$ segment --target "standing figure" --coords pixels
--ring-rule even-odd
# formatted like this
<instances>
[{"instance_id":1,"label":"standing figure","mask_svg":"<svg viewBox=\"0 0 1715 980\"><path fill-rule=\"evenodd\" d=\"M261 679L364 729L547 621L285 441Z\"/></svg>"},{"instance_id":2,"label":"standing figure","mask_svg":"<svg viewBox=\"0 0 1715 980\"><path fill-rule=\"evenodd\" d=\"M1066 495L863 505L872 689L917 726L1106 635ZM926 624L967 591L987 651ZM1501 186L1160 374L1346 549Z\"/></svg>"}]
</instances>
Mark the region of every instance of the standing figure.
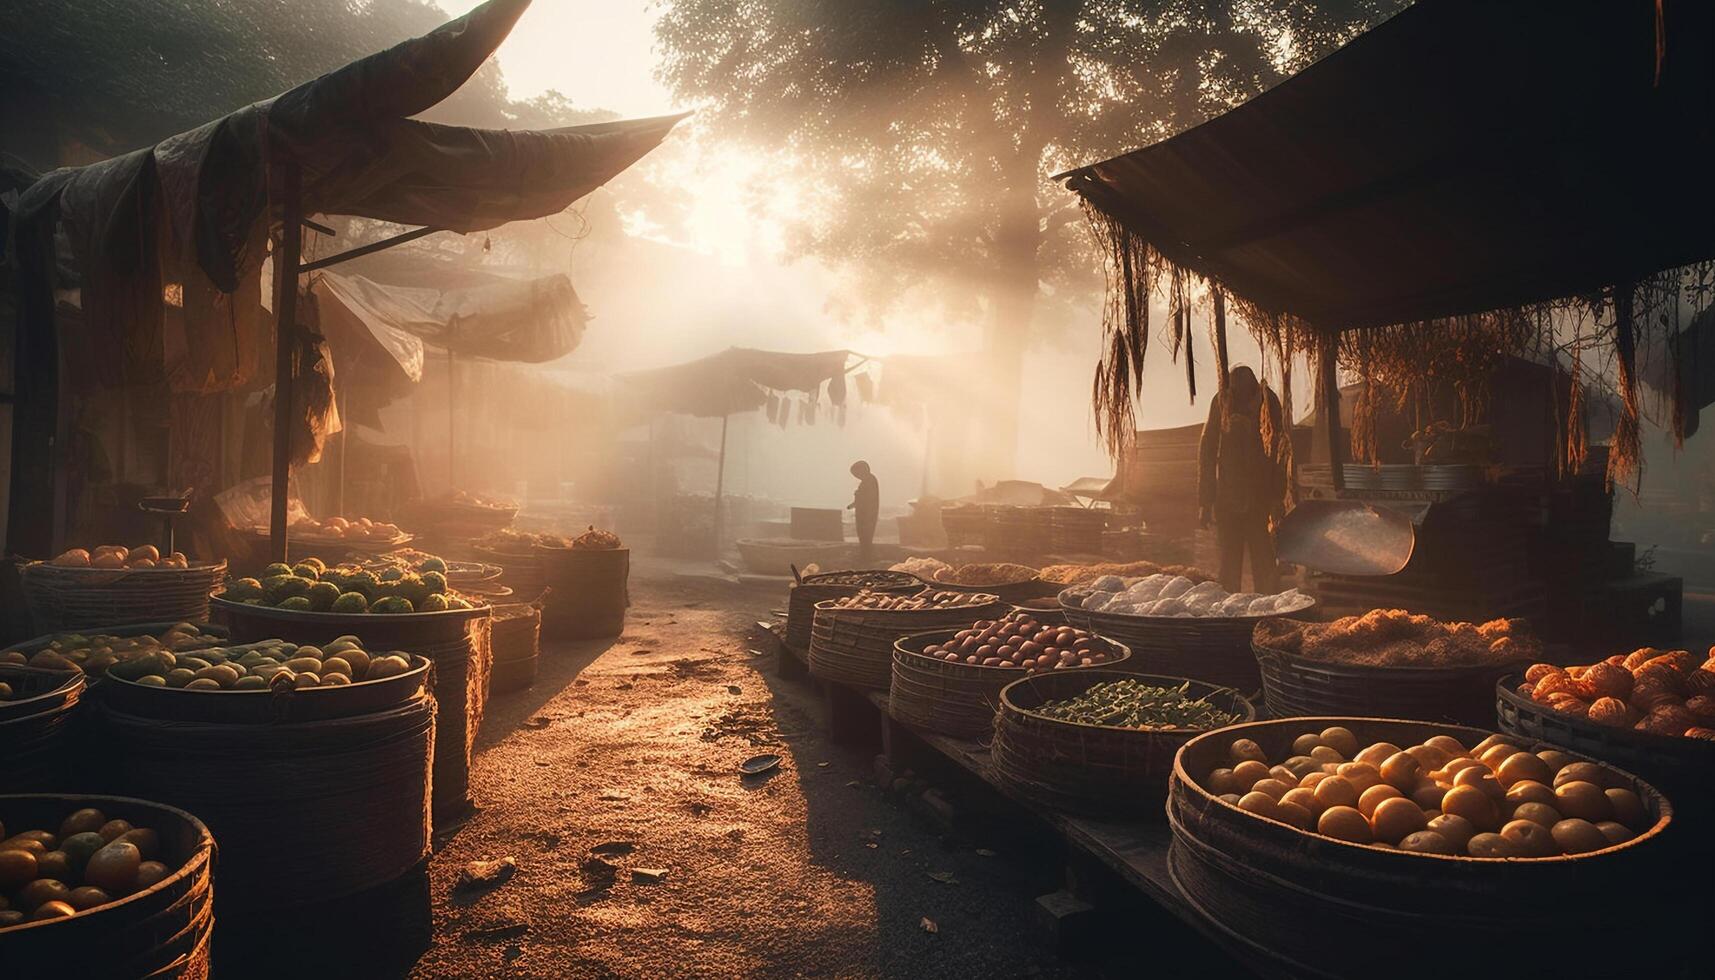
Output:
<instances>
[{"instance_id":1,"label":"standing figure","mask_svg":"<svg viewBox=\"0 0 1715 980\"><path fill-rule=\"evenodd\" d=\"M1279 591L1280 579L1269 520L1281 517L1286 479L1284 469L1269 452L1262 435L1265 417L1271 433L1283 433L1282 410L1276 395L1260 382L1250 367L1240 366L1231 370L1226 388L1214 396L1199 447L1199 483L1200 525L1205 528L1214 521L1219 557L1218 575L1221 586L1230 592L1241 592L1243 557L1249 551L1254 590L1265 595Z\"/></svg>"},{"instance_id":2,"label":"standing figure","mask_svg":"<svg viewBox=\"0 0 1715 980\"><path fill-rule=\"evenodd\" d=\"M847 509L854 511L856 528L859 541L859 562L865 566L873 560L873 545L879 510L879 484L866 461L859 460L851 465L850 472L859 482L852 502Z\"/></svg>"}]
</instances>

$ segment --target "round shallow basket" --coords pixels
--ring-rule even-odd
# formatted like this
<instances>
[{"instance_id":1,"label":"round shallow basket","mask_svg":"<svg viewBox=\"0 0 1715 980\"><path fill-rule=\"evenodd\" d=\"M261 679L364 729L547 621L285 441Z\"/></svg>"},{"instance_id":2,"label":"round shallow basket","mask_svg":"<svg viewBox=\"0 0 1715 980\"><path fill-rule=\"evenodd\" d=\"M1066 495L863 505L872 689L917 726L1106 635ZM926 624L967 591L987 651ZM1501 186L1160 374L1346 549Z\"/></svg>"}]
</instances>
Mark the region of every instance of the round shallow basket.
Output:
<instances>
[{"instance_id":1,"label":"round shallow basket","mask_svg":"<svg viewBox=\"0 0 1715 980\"><path fill-rule=\"evenodd\" d=\"M160 622L142 622L119 625L106 625L73 632L79 632L86 636L93 635L105 635L119 637L133 637L145 634L159 636L182 621L164 621ZM2 652L18 651L30 656L45 648L62 634L46 634L5 648ZM230 632L224 626L203 621L191 621L192 625L196 626L200 634L222 640L230 636ZM98 683L98 679L90 678L90 684Z\"/></svg>"},{"instance_id":2,"label":"round shallow basket","mask_svg":"<svg viewBox=\"0 0 1715 980\"><path fill-rule=\"evenodd\" d=\"M1684 956L1683 947L1671 942L1581 942L1568 931L1599 920L1604 935L1681 935L1667 907L1671 852L1659 839L1674 818L1671 806L1655 788L1626 772L1615 777L1640 795L1654 826L1628 843L1583 855L1529 860L1412 854L1333 840L1246 812L1210 793L1200 782L1212 769L1230 764L1230 744L1239 738L1253 739L1274 761L1287 758L1295 736L1337 725L1353 730L1360 743L1416 744L1436 734L1448 734L1473 747L1490 733L1481 730L1411 721L1322 717L1258 722L1224 728L1189 741L1175 760L1167 811L1173 834L1168 870L1187 900L1215 928L1278 974L1312 977L1370 977L1381 962L1392 976L1443 977L1448 963L1440 956L1401 956L1404 950L1421 950L1426 936L1457 936L1469 969L1483 976L1649 976L1662 968L1656 957Z\"/></svg>"},{"instance_id":3,"label":"round shallow basket","mask_svg":"<svg viewBox=\"0 0 1715 980\"><path fill-rule=\"evenodd\" d=\"M1257 624L1274 616L1217 617L1165 617L1120 615L1088 611L1062 598L1061 603L1071 626L1126 643L1134 653L1127 669L1191 678L1253 694L1261 688L1261 677L1256 655L1252 649L1252 633ZM1314 604L1292 611L1299 616L1313 609Z\"/></svg>"},{"instance_id":4,"label":"round shallow basket","mask_svg":"<svg viewBox=\"0 0 1715 980\"><path fill-rule=\"evenodd\" d=\"M432 670L427 658L410 654L411 669L397 676L336 686L295 689L282 684L263 690L201 690L145 685L116 676L105 677L98 690L103 708L134 715L168 721L227 724L287 724L352 717L388 710L418 697L427 685Z\"/></svg>"},{"instance_id":5,"label":"round shallow basket","mask_svg":"<svg viewBox=\"0 0 1715 980\"><path fill-rule=\"evenodd\" d=\"M162 862L173 870L158 883L114 902L64 918L24 923L0 930L0 964L6 977L173 978L203 980L209 976L214 913L213 870L216 846L209 829L195 816L170 806L122 796L44 795L0 795L0 821L12 833L34 828L55 831L66 816L79 808L98 808L110 819L124 819L139 828L155 829L159 838Z\"/></svg>"},{"instance_id":6,"label":"round shallow basket","mask_svg":"<svg viewBox=\"0 0 1715 980\"><path fill-rule=\"evenodd\" d=\"M1715 851L1715 844L1707 843L1710 829L1715 827L1715 742L1599 725L1586 718L1555 711L1517 692L1523 675L1515 674L1498 681L1492 690L1499 727L1509 734L1547 742L1636 773L1669 795L1682 824L1676 837L1697 837L1686 841L1706 851Z\"/></svg>"},{"instance_id":7,"label":"round shallow basket","mask_svg":"<svg viewBox=\"0 0 1715 980\"><path fill-rule=\"evenodd\" d=\"M525 689L534 684L538 671L540 643L541 610L537 605L526 603L495 605L491 640L494 658L489 687L490 693L495 694Z\"/></svg>"},{"instance_id":8,"label":"round shallow basket","mask_svg":"<svg viewBox=\"0 0 1715 980\"><path fill-rule=\"evenodd\" d=\"M1495 681L1522 666L1519 662L1457 666L1372 666L1317 660L1270 645L1273 628L1291 621L1266 621L1255 626L1252 649L1261 675L1264 704L1269 715L1276 718L1328 715L1407 718L1482 727L1491 723Z\"/></svg>"},{"instance_id":9,"label":"round shallow basket","mask_svg":"<svg viewBox=\"0 0 1715 980\"><path fill-rule=\"evenodd\" d=\"M1022 669L949 662L922 654L924 647L953 639L958 630L943 630L906 636L894 643L892 675L887 710L891 718L916 728L969 739L983 738L993 731L1002 688L1026 675ZM1131 655L1123 645L1097 637L1107 658L1101 666L1066 668L1067 672L1080 672L1113 667Z\"/></svg>"},{"instance_id":10,"label":"round shallow basket","mask_svg":"<svg viewBox=\"0 0 1715 980\"><path fill-rule=\"evenodd\" d=\"M89 767L79 765L82 746L80 740L86 684L85 674L75 671L59 671L11 665L0 665L0 680L12 688L14 699L0 702L0 786L10 791L35 792L80 788L70 784Z\"/></svg>"},{"instance_id":11,"label":"round shallow basket","mask_svg":"<svg viewBox=\"0 0 1715 980\"><path fill-rule=\"evenodd\" d=\"M159 620L200 622L209 619L209 595L225 577L227 567L224 561L185 568L114 569L70 568L35 562L22 567L23 590L36 630L43 633L85 629L111 624Z\"/></svg>"},{"instance_id":12,"label":"round shallow basket","mask_svg":"<svg viewBox=\"0 0 1715 980\"><path fill-rule=\"evenodd\" d=\"M501 551L474 544L469 547L476 560L499 567L502 571L497 580L492 580L511 589L513 594L525 600L530 600L539 596L545 586L540 548L527 551Z\"/></svg>"},{"instance_id":13,"label":"round shallow basket","mask_svg":"<svg viewBox=\"0 0 1715 980\"><path fill-rule=\"evenodd\" d=\"M854 595L863 590L888 594L909 594L920 590L925 584L915 576L904 572L858 570L829 572L807 576L790 586L785 631L785 642L795 650L807 650L817 602Z\"/></svg>"},{"instance_id":14,"label":"round shallow basket","mask_svg":"<svg viewBox=\"0 0 1715 980\"><path fill-rule=\"evenodd\" d=\"M1027 613L1045 625L1052 626L1069 625L1065 611L1055 596L1029 598L1013 602L1013 611Z\"/></svg>"},{"instance_id":15,"label":"round shallow basket","mask_svg":"<svg viewBox=\"0 0 1715 980\"><path fill-rule=\"evenodd\" d=\"M181 705L160 717L117 710L104 694L101 712L120 787L127 792L148 792L165 802L199 814L221 843L222 896L216 910L224 917L253 918L364 891L399 877L428 855L430 844L430 779L435 733L435 706L432 698L421 690L409 700L378 711L317 721L228 723L183 720ZM185 698L221 696L218 692L186 691ZM126 707L153 707L128 700Z\"/></svg>"},{"instance_id":16,"label":"round shallow basket","mask_svg":"<svg viewBox=\"0 0 1715 980\"><path fill-rule=\"evenodd\" d=\"M988 603L940 609L886 610L835 608L833 599L816 603L808 656L809 671L815 677L860 688L887 690L891 685L893 644L903 636L926 631L965 628L980 620L998 618L1006 613L1008 606L991 596Z\"/></svg>"},{"instance_id":17,"label":"round shallow basket","mask_svg":"<svg viewBox=\"0 0 1715 980\"><path fill-rule=\"evenodd\" d=\"M275 637L299 644L324 644L346 633L357 637L366 650L398 650L426 657L433 665L432 690L438 708L434 779L434 816L437 826L461 817L470 810L469 769L472 748L485 710L492 653L490 641L491 613L489 607L403 614L349 614L293 611L233 602L217 597L212 600L215 612L225 621L238 643Z\"/></svg>"},{"instance_id":18,"label":"round shallow basket","mask_svg":"<svg viewBox=\"0 0 1715 980\"><path fill-rule=\"evenodd\" d=\"M630 550L626 548L609 549L543 548L539 552L545 592L541 599L541 635L550 640L618 637L623 632L629 599Z\"/></svg>"},{"instance_id":19,"label":"round shallow basket","mask_svg":"<svg viewBox=\"0 0 1715 980\"><path fill-rule=\"evenodd\" d=\"M1082 668L1041 674L1014 681L1001 690L999 711L992 720L994 733L990 754L996 777L1020 795L1055 809L1102 816L1153 816L1159 814L1176 751L1200 731L1190 730L1144 730L1064 721L1036 713L1043 703L1076 697L1097 683L1134 679L1153 686L1174 688L1188 684L1187 696L1206 699L1219 708L1247 721L1256 718L1253 705L1236 691L1181 677L1137 674L1122 670Z\"/></svg>"}]
</instances>

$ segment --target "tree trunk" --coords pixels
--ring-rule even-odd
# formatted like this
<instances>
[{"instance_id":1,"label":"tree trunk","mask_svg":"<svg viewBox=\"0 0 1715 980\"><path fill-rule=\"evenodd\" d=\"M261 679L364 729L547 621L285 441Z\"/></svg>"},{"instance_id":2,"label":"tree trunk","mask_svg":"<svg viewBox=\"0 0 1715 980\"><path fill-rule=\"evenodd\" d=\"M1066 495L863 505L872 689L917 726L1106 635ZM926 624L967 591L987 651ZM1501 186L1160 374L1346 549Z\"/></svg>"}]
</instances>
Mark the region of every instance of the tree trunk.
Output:
<instances>
[{"instance_id":1,"label":"tree trunk","mask_svg":"<svg viewBox=\"0 0 1715 980\"><path fill-rule=\"evenodd\" d=\"M982 476L987 482L996 479L1031 478L1036 474L1016 472L1024 359L1031 332L1039 281L1038 256L1042 238L1034 195L1025 194L1010 208L996 235L994 284L990 291L990 320L987 335L987 390L994 394L992 401L981 402L988 417L981 419Z\"/></svg>"}]
</instances>

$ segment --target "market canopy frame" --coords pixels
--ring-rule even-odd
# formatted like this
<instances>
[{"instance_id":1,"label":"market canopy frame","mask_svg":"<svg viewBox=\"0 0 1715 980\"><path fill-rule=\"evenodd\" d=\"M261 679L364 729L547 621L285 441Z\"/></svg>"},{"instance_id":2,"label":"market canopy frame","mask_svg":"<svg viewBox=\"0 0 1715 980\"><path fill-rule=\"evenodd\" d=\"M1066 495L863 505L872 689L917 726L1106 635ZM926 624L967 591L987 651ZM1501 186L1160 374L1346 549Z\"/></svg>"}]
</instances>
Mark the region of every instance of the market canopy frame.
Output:
<instances>
[{"instance_id":1,"label":"market canopy frame","mask_svg":"<svg viewBox=\"0 0 1715 980\"><path fill-rule=\"evenodd\" d=\"M1252 327L1278 346L1283 331L1325 357L1322 384L1331 384L1333 352L1341 332L1394 328L1445 330L1497 312L1528 315L1558 301L1596 297L1613 306L1622 388L1631 386L1634 308L1678 288L1681 269L1715 260L1715 195L1708 194L1708 161L1715 153L1715 63L1702 48L1715 33L1715 5L1695 0L1422 0L1297 75L1229 112L1168 140L1060 175L1084 200L1110 260L1108 393L1098 384L1098 413L1112 424L1140 382L1152 294L1169 293L1176 337L1184 337L1187 279L1207 281L1219 322L1230 298Z\"/></svg>"}]
</instances>

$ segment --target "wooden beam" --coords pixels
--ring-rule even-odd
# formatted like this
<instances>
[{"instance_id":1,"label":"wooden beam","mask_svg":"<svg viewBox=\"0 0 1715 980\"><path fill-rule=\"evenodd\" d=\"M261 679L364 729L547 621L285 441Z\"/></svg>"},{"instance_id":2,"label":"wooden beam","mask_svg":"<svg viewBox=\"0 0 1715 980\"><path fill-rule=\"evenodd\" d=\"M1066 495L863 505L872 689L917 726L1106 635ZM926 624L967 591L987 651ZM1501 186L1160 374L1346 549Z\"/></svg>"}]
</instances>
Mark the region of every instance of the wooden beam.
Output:
<instances>
[{"instance_id":1,"label":"wooden beam","mask_svg":"<svg viewBox=\"0 0 1715 980\"><path fill-rule=\"evenodd\" d=\"M295 367L293 355L296 311L302 242L301 173L297 162L282 154L280 185L283 218L280 246L274 257L276 341L276 361L273 463L271 492L270 547L272 561L285 562L287 557L287 512L291 458L292 408Z\"/></svg>"},{"instance_id":2,"label":"wooden beam","mask_svg":"<svg viewBox=\"0 0 1715 980\"><path fill-rule=\"evenodd\" d=\"M312 272L415 240L443 230L436 227L424 227L409 231L393 237L365 245L356 247L340 253L304 264L300 268L300 272Z\"/></svg>"}]
</instances>

